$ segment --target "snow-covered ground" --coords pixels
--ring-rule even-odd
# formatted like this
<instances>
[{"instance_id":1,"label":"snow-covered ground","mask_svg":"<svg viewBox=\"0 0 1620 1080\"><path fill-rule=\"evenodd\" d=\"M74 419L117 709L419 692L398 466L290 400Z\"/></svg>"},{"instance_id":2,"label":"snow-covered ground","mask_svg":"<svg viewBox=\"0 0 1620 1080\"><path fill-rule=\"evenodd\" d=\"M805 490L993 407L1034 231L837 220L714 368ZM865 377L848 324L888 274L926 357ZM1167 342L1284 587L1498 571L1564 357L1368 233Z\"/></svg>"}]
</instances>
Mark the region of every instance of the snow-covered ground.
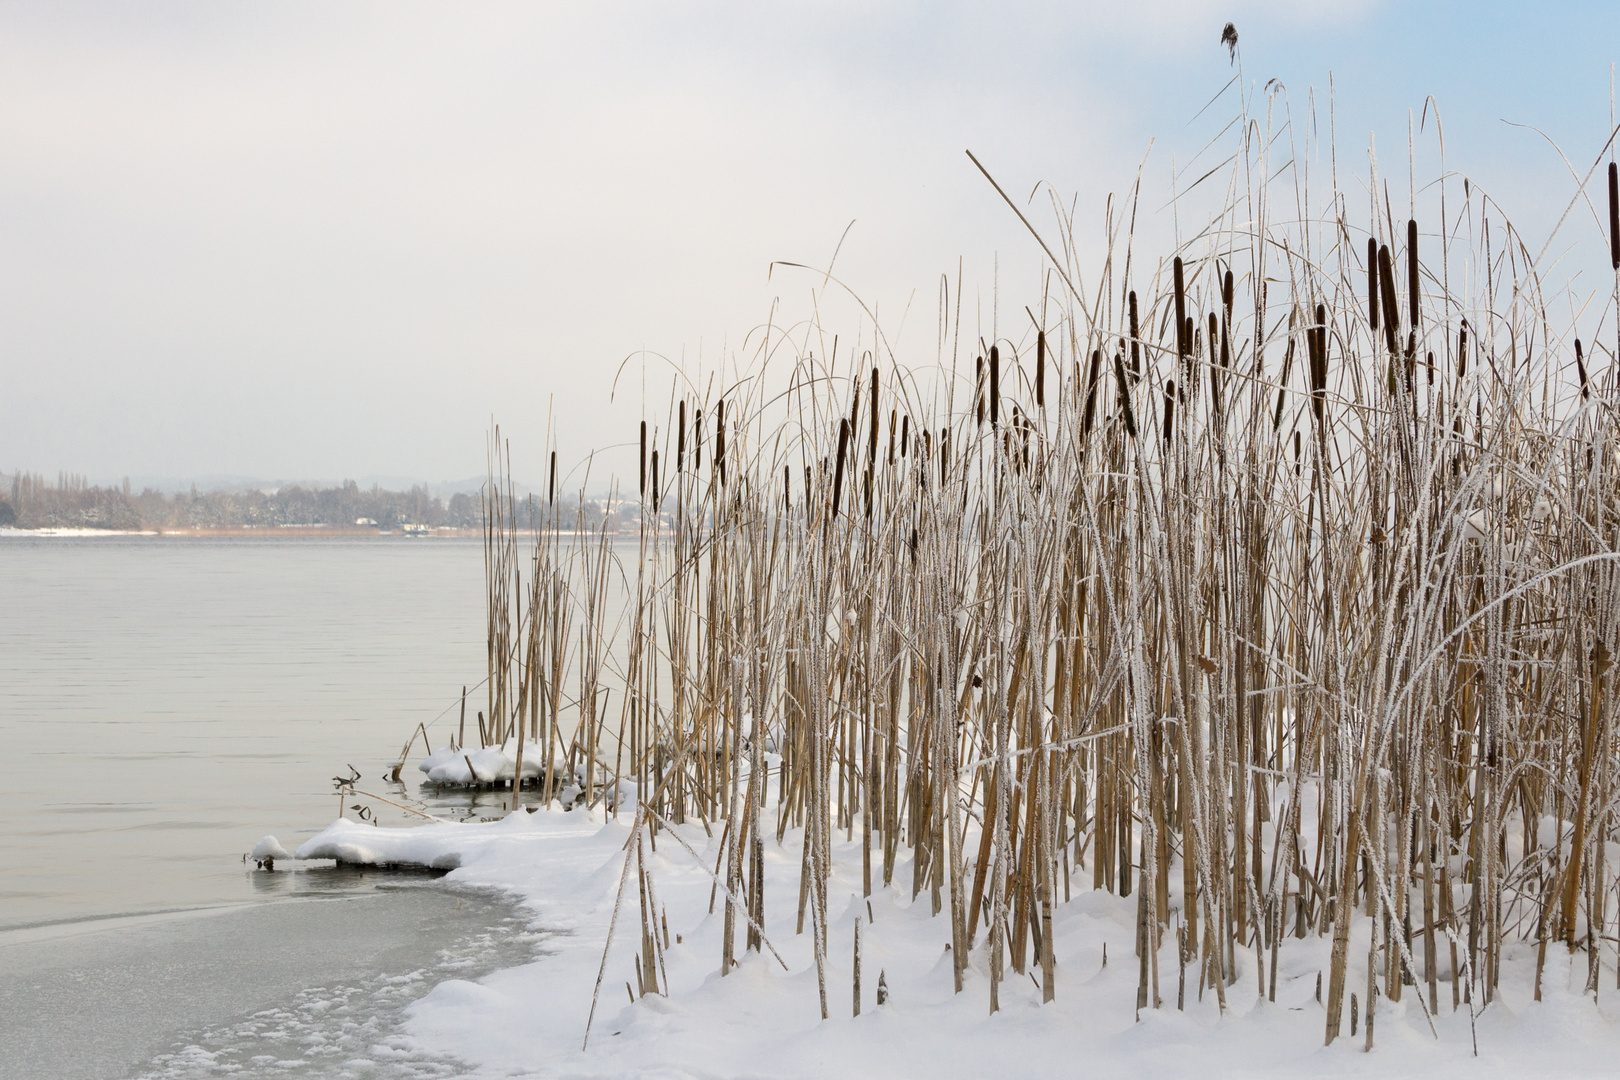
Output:
<instances>
[{"instance_id":1,"label":"snow-covered ground","mask_svg":"<svg viewBox=\"0 0 1620 1080\"><path fill-rule=\"evenodd\" d=\"M1281 950L1275 1003L1258 998L1254 954L1241 955L1224 1017L1211 990L1198 995L1196 967L1187 969L1186 1010L1178 1012L1176 949L1169 934L1159 960L1161 1007L1136 1013L1135 899L1082 890L1055 908L1056 1000L1043 1006L1035 979L1008 971L998 1014L988 1014L988 949L982 928L962 994L953 994L949 912L933 917L930 894L899 887L861 898L860 837L837 847L829 900L829 1020L821 1020L810 926L797 933L801 833L766 842L766 933L787 970L767 952L744 953L741 917L737 937L738 967L720 977L724 892L711 901L721 832L691 822L678 830L706 866L664 832L646 855L671 940L666 956L668 994L631 999L640 931L640 903L633 875L611 945L588 1047L581 1048L635 815L562 810L553 808L492 822L386 829L340 820L301 846L298 857L456 867L449 880L508 890L560 933L543 959L474 981L445 980L408 1010L404 1037L417 1053L462 1061L472 1076L735 1077L1277 1076L1322 1075L1441 1077L1620 1076L1620 994L1607 967L1600 1002L1585 993L1586 957L1550 947L1541 1002L1533 1002L1534 945L1509 949L1496 998L1471 1021L1468 1006L1452 1011L1450 984L1443 982L1433 1036L1411 987L1401 1003L1378 1002L1374 1051L1365 1053L1364 1029L1323 1047L1324 1012L1316 1000L1317 974L1328 966L1329 939L1286 937ZM852 947L856 918L862 921L862 1007L853 1018ZM1353 941L1349 989L1365 989L1366 922L1359 950ZM909 856L903 856L894 881L910 883ZM875 1002L880 973L890 994L885 1006Z\"/></svg>"}]
</instances>

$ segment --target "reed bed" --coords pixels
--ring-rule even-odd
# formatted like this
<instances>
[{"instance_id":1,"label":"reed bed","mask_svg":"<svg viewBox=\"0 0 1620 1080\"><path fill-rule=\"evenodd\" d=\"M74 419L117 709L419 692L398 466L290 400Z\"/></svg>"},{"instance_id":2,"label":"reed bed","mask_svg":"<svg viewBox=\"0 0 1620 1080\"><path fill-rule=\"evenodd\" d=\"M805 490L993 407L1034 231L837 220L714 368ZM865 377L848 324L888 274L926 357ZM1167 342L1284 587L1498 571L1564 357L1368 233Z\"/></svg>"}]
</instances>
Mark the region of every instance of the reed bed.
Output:
<instances>
[{"instance_id":1,"label":"reed bed","mask_svg":"<svg viewBox=\"0 0 1620 1080\"><path fill-rule=\"evenodd\" d=\"M1327 1042L1344 1032L1348 995L1416 1000L1424 1014L1490 1003L1510 943L1548 949L1585 953L1590 993L1615 975L1620 746L1616 744L1617 531L1620 527L1615 351L1554 324L1535 255L1491 201L1452 175L1424 190L1429 222L1395 215L1375 170L1364 195L1311 199L1301 158L1287 178L1255 119L1225 172L1225 208L1160 261L1133 250L1134 200L1108 211L1108 249L1088 263L1071 240L1049 247L1051 287L1016 335L964 336L961 290L942 281L938 366L905 368L868 326L867 347L839 358L818 318L758 338L757 371L728 383L679 377L662 421L642 424L635 559L616 558L608 525L565 532L554 462L545 501L512 499L497 436L488 529L490 645L486 740L525 739L545 763L540 800L572 784L586 804L636 793L634 856L674 823L697 821L719 838L725 970L761 943L767 905L791 905L814 940L826 1016L827 893L835 843L858 840L862 888L898 887L933 904L961 991L970 952L988 949L990 1010L1012 972L1056 995L1051 909L1087 888L1135 898L1139 1010L1211 990L1224 1008L1240 954L1254 956L1261 993L1274 995L1281 939L1324 935L1333 945L1323 985ZM650 874L641 869L640 991L656 992L663 938ZM765 895L762 851L804 831L798 895ZM1620 275L1620 195L1613 163L1595 217ZM1371 924L1367 987L1349 985L1351 923ZM1600 295L1582 318L1614 332L1614 299Z\"/></svg>"}]
</instances>

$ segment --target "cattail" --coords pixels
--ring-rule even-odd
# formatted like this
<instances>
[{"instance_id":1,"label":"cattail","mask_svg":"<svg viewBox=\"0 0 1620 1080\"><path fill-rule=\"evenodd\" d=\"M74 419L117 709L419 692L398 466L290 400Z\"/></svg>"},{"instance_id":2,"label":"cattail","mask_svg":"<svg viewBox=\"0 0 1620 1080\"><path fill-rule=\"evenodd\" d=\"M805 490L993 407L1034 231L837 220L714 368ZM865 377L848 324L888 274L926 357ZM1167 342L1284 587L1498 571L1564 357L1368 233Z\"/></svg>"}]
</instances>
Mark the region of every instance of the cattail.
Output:
<instances>
[{"instance_id":1,"label":"cattail","mask_svg":"<svg viewBox=\"0 0 1620 1080\"><path fill-rule=\"evenodd\" d=\"M901 417L901 429L900 455L903 460L908 456L909 432L909 414Z\"/></svg>"},{"instance_id":2,"label":"cattail","mask_svg":"<svg viewBox=\"0 0 1620 1080\"><path fill-rule=\"evenodd\" d=\"M1398 334L1397 305L1390 252L1387 245L1381 245L1379 251L1379 267L1380 289L1382 299L1385 339L1388 350L1393 355L1398 352Z\"/></svg>"},{"instance_id":3,"label":"cattail","mask_svg":"<svg viewBox=\"0 0 1620 1080\"><path fill-rule=\"evenodd\" d=\"M1130 363L1132 376L1138 376L1140 372L1138 301L1136 292L1133 290L1128 293L1128 330L1130 342Z\"/></svg>"},{"instance_id":4,"label":"cattail","mask_svg":"<svg viewBox=\"0 0 1620 1080\"><path fill-rule=\"evenodd\" d=\"M841 420L839 438L835 464L833 488L832 519L836 519L839 512L845 458L850 430L850 426L848 420Z\"/></svg>"},{"instance_id":5,"label":"cattail","mask_svg":"<svg viewBox=\"0 0 1620 1080\"><path fill-rule=\"evenodd\" d=\"M686 403L683 398L678 404L677 462L677 473L684 472L684 465L686 441Z\"/></svg>"},{"instance_id":6,"label":"cattail","mask_svg":"<svg viewBox=\"0 0 1620 1080\"><path fill-rule=\"evenodd\" d=\"M1575 357L1581 393L1583 400L1589 400L1588 377L1583 358L1582 346L1579 337L1574 340Z\"/></svg>"},{"instance_id":7,"label":"cattail","mask_svg":"<svg viewBox=\"0 0 1620 1080\"><path fill-rule=\"evenodd\" d=\"M1212 361L1218 359L1219 366L1211 368L1212 403L1218 412L1223 406L1222 394L1223 386L1221 368L1227 366L1227 359L1224 349L1219 347L1221 339L1219 321L1216 315L1212 313L1208 317L1210 354Z\"/></svg>"},{"instance_id":8,"label":"cattail","mask_svg":"<svg viewBox=\"0 0 1620 1080\"><path fill-rule=\"evenodd\" d=\"M1467 321L1463 319L1459 330L1458 347L1458 379L1459 385L1467 373Z\"/></svg>"},{"instance_id":9,"label":"cattail","mask_svg":"<svg viewBox=\"0 0 1620 1080\"><path fill-rule=\"evenodd\" d=\"M1316 323L1307 329L1307 343L1309 352L1310 388L1314 414L1319 424L1324 421L1325 400L1327 376L1326 310L1320 303L1316 309Z\"/></svg>"},{"instance_id":10,"label":"cattail","mask_svg":"<svg viewBox=\"0 0 1620 1080\"><path fill-rule=\"evenodd\" d=\"M975 387L974 391L975 409L975 422L977 427L982 427L985 416L985 402L984 398L985 386L985 380L984 361L982 356L975 358Z\"/></svg>"},{"instance_id":11,"label":"cattail","mask_svg":"<svg viewBox=\"0 0 1620 1080\"><path fill-rule=\"evenodd\" d=\"M1620 270L1620 172L1617 172L1617 164L1611 160L1608 170L1609 210L1609 220L1611 240L1611 257L1612 267L1616 270Z\"/></svg>"},{"instance_id":12,"label":"cattail","mask_svg":"<svg viewBox=\"0 0 1620 1080\"><path fill-rule=\"evenodd\" d=\"M1165 441L1167 445L1171 442L1173 431L1174 411L1176 388L1174 381L1167 381L1164 390L1165 403L1163 424Z\"/></svg>"},{"instance_id":13,"label":"cattail","mask_svg":"<svg viewBox=\"0 0 1620 1080\"><path fill-rule=\"evenodd\" d=\"M1414 333L1419 324L1420 312L1420 275L1418 257L1418 227L1414 219L1409 219L1407 233L1408 262L1409 312L1409 325Z\"/></svg>"},{"instance_id":14,"label":"cattail","mask_svg":"<svg viewBox=\"0 0 1620 1080\"><path fill-rule=\"evenodd\" d=\"M1083 415L1081 435L1083 439L1089 436L1093 424L1095 409L1097 384L1100 372L1101 356L1101 349L1093 349L1091 356L1087 381L1087 395Z\"/></svg>"},{"instance_id":15,"label":"cattail","mask_svg":"<svg viewBox=\"0 0 1620 1080\"><path fill-rule=\"evenodd\" d=\"M948 482L949 457L950 449L950 427L941 427L940 436L940 481L942 486Z\"/></svg>"},{"instance_id":16,"label":"cattail","mask_svg":"<svg viewBox=\"0 0 1620 1080\"><path fill-rule=\"evenodd\" d=\"M897 421L897 410L891 410L891 415L889 427L889 432L887 460L890 465L893 465L895 458L895 440Z\"/></svg>"},{"instance_id":17,"label":"cattail","mask_svg":"<svg viewBox=\"0 0 1620 1080\"><path fill-rule=\"evenodd\" d=\"M1039 408L1045 408L1044 375L1046 347L1044 331L1038 331L1037 338L1036 363L1036 401Z\"/></svg>"},{"instance_id":18,"label":"cattail","mask_svg":"<svg viewBox=\"0 0 1620 1080\"><path fill-rule=\"evenodd\" d=\"M870 429L869 466L876 461L880 430L879 410L878 406L879 392L879 372L875 366L872 370L872 379L870 387Z\"/></svg>"},{"instance_id":19,"label":"cattail","mask_svg":"<svg viewBox=\"0 0 1620 1080\"><path fill-rule=\"evenodd\" d=\"M1191 346L1191 334L1188 328L1185 307L1185 291L1183 262L1178 255L1173 262L1173 278L1174 310L1176 322L1178 359L1185 360Z\"/></svg>"},{"instance_id":20,"label":"cattail","mask_svg":"<svg viewBox=\"0 0 1620 1080\"><path fill-rule=\"evenodd\" d=\"M1378 244L1376 238L1369 236L1367 247L1368 315L1370 329L1375 335L1380 327L1379 313L1381 301L1378 274Z\"/></svg>"},{"instance_id":21,"label":"cattail","mask_svg":"<svg viewBox=\"0 0 1620 1080\"><path fill-rule=\"evenodd\" d=\"M725 453L726 449L726 432L724 418L724 403L723 399L717 403L716 412L716 440L714 466L721 484L725 485L726 477Z\"/></svg>"},{"instance_id":22,"label":"cattail","mask_svg":"<svg viewBox=\"0 0 1620 1080\"><path fill-rule=\"evenodd\" d=\"M989 354L989 408L992 427L999 427L999 388L1000 374L999 351L997 345L992 345Z\"/></svg>"},{"instance_id":23,"label":"cattail","mask_svg":"<svg viewBox=\"0 0 1620 1080\"><path fill-rule=\"evenodd\" d=\"M638 495L644 500L647 493L647 423L643 420L640 424L640 443Z\"/></svg>"},{"instance_id":24,"label":"cattail","mask_svg":"<svg viewBox=\"0 0 1620 1080\"><path fill-rule=\"evenodd\" d=\"M659 451L655 448L651 454L651 483L652 503L656 512L659 502Z\"/></svg>"},{"instance_id":25,"label":"cattail","mask_svg":"<svg viewBox=\"0 0 1620 1080\"><path fill-rule=\"evenodd\" d=\"M1131 403L1128 384L1125 376L1124 359L1123 351L1116 353L1114 361L1118 397L1127 434L1132 438L1136 438L1136 428ZM1132 347L1134 351L1135 345L1133 340Z\"/></svg>"},{"instance_id":26,"label":"cattail","mask_svg":"<svg viewBox=\"0 0 1620 1080\"><path fill-rule=\"evenodd\" d=\"M556 450L550 451L550 460L548 480L548 505L554 503L556 472Z\"/></svg>"},{"instance_id":27,"label":"cattail","mask_svg":"<svg viewBox=\"0 0 1620 1080\"><path fill-rule=\"evenodd\" d=\"M784 464L784 513L791 513L791 467Z\"/></svg>"}]
</instances>

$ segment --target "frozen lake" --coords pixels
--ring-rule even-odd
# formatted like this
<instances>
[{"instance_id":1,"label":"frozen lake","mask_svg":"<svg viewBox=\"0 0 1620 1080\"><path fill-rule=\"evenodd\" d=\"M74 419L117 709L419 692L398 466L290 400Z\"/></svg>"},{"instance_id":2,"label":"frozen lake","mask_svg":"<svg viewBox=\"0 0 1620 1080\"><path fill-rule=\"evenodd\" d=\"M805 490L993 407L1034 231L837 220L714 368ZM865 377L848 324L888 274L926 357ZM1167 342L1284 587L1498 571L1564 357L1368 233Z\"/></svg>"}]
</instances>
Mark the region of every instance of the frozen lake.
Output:
<instances>
[{"instance_id":1,"label":"frozen lake","mask_svg":"<svg viewBox=\"0 0 1620 1080\"><path fill-rule=\"evenodd\" d=\"M249 1071L289 1059L271 1032L300 1030L299 1009L378 1016L430 985L439 966L482 971L503 951L518 961L532 937L504 904L430 883L327 870L256 872L240 858L261 835L274 832L289 849L330 822L338 808L331 778L353 763L366 790L385 792L381 772L417 724L444 713L485 671L482 551L478 539L31 538L0 536L0 739L8 763L0 798L0 1044L32 1050L49 1075L204 1074L212 1065L166 1057L171 1037L186 1031L205 1055L258 1040L259 1052L227 1059ZM248 1032L230 1027L267 1008L291 1017ZM445 796L439 809L466 808L466 796ZM404 824L406 816L391 811L382 824ZM448 732L453 712L433 732ZM0 1064L2 1074L28 1057Z\"/></svg>"}]
</instances>

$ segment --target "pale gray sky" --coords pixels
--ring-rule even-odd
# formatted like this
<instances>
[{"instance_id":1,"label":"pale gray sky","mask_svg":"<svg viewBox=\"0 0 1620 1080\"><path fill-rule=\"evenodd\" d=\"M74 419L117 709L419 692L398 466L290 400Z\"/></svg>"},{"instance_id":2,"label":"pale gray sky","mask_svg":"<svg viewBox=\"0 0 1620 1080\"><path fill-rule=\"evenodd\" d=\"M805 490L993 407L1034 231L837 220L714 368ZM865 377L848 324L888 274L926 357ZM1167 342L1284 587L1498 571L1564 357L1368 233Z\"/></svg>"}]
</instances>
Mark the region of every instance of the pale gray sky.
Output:
<instances>
[{"instance_id":1,"label":"pale gray sky","mask_svg":"<svg viewBox=\"0 0 1620 1080\"><path fill-rule=\"evenodd\" d=\"M439 480L480 473L492 414L512 437L518 475L540 481L548 403L555 398L563 459L631 438L640 413L639 364L609 404L612 373L637 349L712 362L766 318L776 298L789 322L807 313L808 278L767 270L775 259L825 264L851 220L837 270L870 303L913 363L932 361L939 275L962 263L986 319L998 261L1003 320L1038 300L1039 251L962 153L970 146L1019 198L1043 180L1076 201L1083 242L1094 241L1108 191L1125 191L1152 139L1148 190L1166 191L1172 154L1184 161L1234 110L1223 106L1188 124L1231 74L1220 25L1237 23L1249 82L1281 78L1296 111L1334 75L1340 148L1362 167L1371 130L1385 153L1404 161L1408 115L1434 94L1446 123L1447 164L1490 188L1533 237L1546 234L1574 187L1543 139L1500 121L1534 123L1587 163L1609 135L1610 71L1620 46L1607 6L1171 0L1128 4L802 3L619 4L202 3L0 4L0 469L73 470L97 477L234 473L268 478L397 475ZM649 366L649 398L662 404L669 377ZM1169 235L1162 215L1142 223L1147 237Z\"/></svg>"}]
</instances>

